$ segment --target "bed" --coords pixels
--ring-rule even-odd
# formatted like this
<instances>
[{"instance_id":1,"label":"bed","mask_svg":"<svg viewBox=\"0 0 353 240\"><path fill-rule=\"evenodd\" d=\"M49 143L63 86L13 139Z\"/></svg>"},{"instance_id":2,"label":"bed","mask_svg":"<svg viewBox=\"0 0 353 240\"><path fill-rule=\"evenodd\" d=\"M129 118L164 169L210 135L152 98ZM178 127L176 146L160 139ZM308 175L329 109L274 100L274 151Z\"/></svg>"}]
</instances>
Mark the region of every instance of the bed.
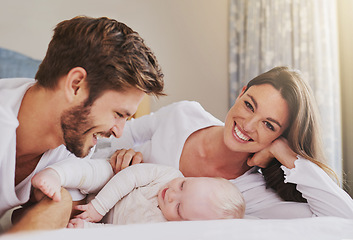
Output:
<instances>
[{"instance_id":1,"label":"bed","mask_svg":"<svg viewBox=\"0 0 353 240\"><path fill-rule=\"evenodd\" d=\"M282 220L240 219L228 220L177 222L125 225L104 227L105 228L83 229L62 229L51 231L43 231L29 232L10 235L0 235L0 239L14 239L18 240L25 239L96 239L103 237L106 239L196 239L269 239L273 240L280 239L353 239L353 220L334 217L322 217L320 218L306 218L286 220ZM41 61L39 61L9 50L0 48L0 78L7 77L34 77L36 71ZM136 113L135 117L141 116L149 112L149 98L145 98Z\"/></svg>"},{"instance_id":2,"label":"bed","mask_svg":"<svg viewBox=\"0 0 353 240\"><path fill-rule=\"evenodd\" d=\"M289 240L308 239L332 240L353 239L353 220L349 220L335 217L322 217L320 218L309 218L286 220L274 220L242 219L226 220L170 222L146 224L121 225L101 228L81 229L63 229L51 231L42 231L10 235L3 235L0 239L18 240L25 239L34 239L38 240L45 239L98 239L103 237L105 239L127 239L131 240L138 239L170 240L207 239L214 240L219 239L226 240L231 239L254 240L260 239L279 240L285 239Z\"/></svg>"}]
</instances>

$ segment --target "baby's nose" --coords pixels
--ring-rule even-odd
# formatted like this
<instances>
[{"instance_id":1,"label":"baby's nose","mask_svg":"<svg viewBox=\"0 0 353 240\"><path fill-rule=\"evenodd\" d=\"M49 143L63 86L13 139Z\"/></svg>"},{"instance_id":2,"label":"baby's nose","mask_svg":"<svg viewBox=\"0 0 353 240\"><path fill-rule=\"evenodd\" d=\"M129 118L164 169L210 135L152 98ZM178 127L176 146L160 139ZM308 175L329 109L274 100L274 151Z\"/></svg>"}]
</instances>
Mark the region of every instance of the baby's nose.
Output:
<instances>
[{"instance_id":1,"label":"baby's nose","mask_svg":"<svg viewBox=\"0 0 353 240\"><path fill-rule=\"evenodd\" d=\"M168 198L168 202L171 203L177 199L178 195L174 190L170 189L168 189L169 191Z\"/></svg>"}]
</instances>

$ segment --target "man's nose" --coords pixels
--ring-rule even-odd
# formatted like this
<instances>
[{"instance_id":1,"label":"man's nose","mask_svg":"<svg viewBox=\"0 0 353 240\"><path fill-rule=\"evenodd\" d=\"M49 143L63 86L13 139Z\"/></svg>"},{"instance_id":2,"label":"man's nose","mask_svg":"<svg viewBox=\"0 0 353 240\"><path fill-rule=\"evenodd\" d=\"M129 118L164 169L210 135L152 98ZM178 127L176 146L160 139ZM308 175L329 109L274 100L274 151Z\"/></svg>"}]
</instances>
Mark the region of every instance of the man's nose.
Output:
<instances>
[{"instance_id":1,"label":"man's nose","mask_svg":"<svg viewBox=\"0 0 353 240\"><path fill-rule=\"evenodd\" d=\"M114 125L111 129L111 131L114 136L114 137L119 138L122 136L124 127L126 122L126 120L124 119L117 119L117 120Z\"/></svg>"}]
</instances>

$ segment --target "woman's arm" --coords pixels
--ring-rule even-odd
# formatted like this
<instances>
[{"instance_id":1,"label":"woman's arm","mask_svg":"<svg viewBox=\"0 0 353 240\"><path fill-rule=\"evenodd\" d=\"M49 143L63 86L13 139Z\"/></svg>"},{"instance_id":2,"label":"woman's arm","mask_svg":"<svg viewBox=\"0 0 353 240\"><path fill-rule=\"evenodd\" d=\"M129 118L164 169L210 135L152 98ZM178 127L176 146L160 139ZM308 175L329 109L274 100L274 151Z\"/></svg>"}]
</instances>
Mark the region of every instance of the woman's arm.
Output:
<instances>
[{"instance_id":1,"label":"woman's arm","mask_svg":"<svg viewBox=\"0 0 353 240\"><path fill-rule=\"evenodd\" d=\"M299 156L295 163L295 168L291 169L281 166L285 174L285 182L297 184L297 188L302 194L307 201L312 212L317 216L333 216L353 219L353 202L352 198L331 179L326 173L326 172L314 163Z\"/></svg>"},{"instance_id":2,"label":"woman's arm","mask_svg":"<svg viewBox=\"0 0 353 240\"><path fill-rule=\"evenodd\" d=\"M256 165L262 167L266 167L269 162L275 157L282 165L281 167L284 172L284 182L296 184L297 189L307 201L311 211L316 216L334 216L348 218L353 218L353 199L331 179L326 173L326 172L314 163L297 155L288 145L287 141L283 138L280 138L272 143L272 145L256 154L252 158L248 160L248 165ZM298 217L295 211L293 211L294 217Z\"/></svg>"}]
</instances>

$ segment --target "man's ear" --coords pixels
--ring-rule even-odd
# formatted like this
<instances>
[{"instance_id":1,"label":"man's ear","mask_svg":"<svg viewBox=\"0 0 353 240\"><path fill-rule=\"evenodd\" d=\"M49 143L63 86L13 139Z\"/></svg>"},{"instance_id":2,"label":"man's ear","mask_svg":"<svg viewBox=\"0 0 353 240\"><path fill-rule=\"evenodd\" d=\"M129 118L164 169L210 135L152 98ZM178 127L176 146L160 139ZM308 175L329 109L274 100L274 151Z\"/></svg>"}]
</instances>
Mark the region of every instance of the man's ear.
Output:
<instances>
[{"instance_id":1,"label":"man's ear","mask_svg":"<svg viewBox=\"0 0 353 240\"><path fill-rule=\"evenodd\" d=\"M71 102L85 94L86 94L85 84L86 84L87 73L85 69L81 67L75 67L69 71L66 77L65 88L65 94L69 102Z\"/></svg>"}]
</instances>

